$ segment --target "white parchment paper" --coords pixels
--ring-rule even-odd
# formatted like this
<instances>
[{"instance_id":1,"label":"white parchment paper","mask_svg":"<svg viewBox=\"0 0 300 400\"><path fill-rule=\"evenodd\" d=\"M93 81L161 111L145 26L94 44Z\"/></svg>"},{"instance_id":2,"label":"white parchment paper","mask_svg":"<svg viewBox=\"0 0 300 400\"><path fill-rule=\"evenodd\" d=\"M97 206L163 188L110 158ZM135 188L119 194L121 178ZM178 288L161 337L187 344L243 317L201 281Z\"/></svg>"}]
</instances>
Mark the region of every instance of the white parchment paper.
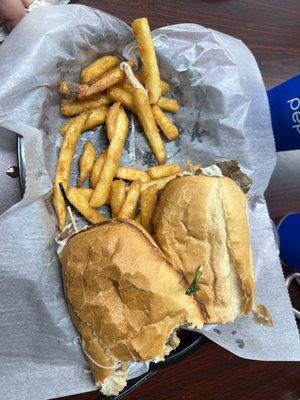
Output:
<instances>
[{"instance_id":1,"label":"white parchment paper","mask_svg":"<svg viewBox=\"0 0 300 400\"><path fill-rule=\"evenodd\" d=\"M131 29L123 22L109 15L83 6L74 5L45 7L35 10L22 21L0 47L0 125L22 135L25 143L26 189L24 199L0 217L0 326L0 378L1 396L6 399L46 399L95 389L84 355L72 341L77 334L71 322L62 290L60 268L56 254L56 221L51 204L51 186L60 140L58 129L64 120L59 111L58 83L62 79L78 79L80 69L101 54L129 54L134 52ZM267 305L274 321L274 329L255 325L249 317L239 319L236 323L204 331L205 335L233 353L242 357L259 360L300 360L299 338L288 295L285 288L269 217L263 196L275 163L275 153L266 93L260 74L253 56L241 41L198 25L182 24L156 30L154 36L162 77L172 83L172 91L183 107L174 119L181 132L179 140L165 145L171 161L182 162L186 159L208 165L226 159L236 159L254 182L250 194L250 220L257 287L257 302ZM154 161L151 150L132 117L122 162L143 167ZM75 166L84 142L91 138L99 150L107 143L101 127L82 135L74 160Z\"/></svg>"}]
</instances>

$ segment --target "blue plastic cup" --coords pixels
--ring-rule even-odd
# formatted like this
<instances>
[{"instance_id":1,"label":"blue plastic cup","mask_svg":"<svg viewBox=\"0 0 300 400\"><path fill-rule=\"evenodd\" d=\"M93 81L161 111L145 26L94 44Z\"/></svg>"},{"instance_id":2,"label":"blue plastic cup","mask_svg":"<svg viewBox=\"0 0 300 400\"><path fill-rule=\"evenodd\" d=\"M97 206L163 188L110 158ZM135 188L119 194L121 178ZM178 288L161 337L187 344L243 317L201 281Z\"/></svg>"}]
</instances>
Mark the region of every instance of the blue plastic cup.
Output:
<instances>
[{"instance_id":1,"label":"blue plastic cup","mask_svg":"<svg viewBox=\"0 0 300 400\"><path fill-rule=\"evenodd\" d=\"M294 279L298 282L300 286L300 213L296 213L294 214L290 214L284 217L279 224L277 229L278 231L279 238L280 256L282 263L286 265L290 269L298 272L296 272L287 276L286 281L286 286L288 290L291 283ZM293 311L295 316L300 320L300 311L293 307Z\"/></svg>"},{"instance_id":2,"label":"blue plastic cup","mask_svg":"<svg viewBox=\"0 0 300 400\"><path fill-rule=\"evenodd\" d=\"M277 151L295 150L300 148L300 74L267 91L268 96L272 121L273 132Z\"/></svg>"},{"instance_id":3,"label":"blue plastic cup","mask_svg":"<svg viewBox=\"0 0 300 400\"><path fill-rule=\"evenodd\" d=\"M294 214L290 214L284 217L281 221L278 226L279 241L280 251L280 257L282 261L287 267L296 271L300 272L300 213L296 213Z\"/></svg>"}]
</instances>

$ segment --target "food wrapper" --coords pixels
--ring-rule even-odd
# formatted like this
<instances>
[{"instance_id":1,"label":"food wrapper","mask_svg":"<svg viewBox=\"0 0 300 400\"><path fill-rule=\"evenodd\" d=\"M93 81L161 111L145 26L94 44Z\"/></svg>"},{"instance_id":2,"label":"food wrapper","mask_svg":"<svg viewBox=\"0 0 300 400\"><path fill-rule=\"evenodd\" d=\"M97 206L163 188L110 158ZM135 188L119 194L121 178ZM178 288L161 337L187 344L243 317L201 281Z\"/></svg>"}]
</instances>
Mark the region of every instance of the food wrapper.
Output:
<instances>
[{"instance_id":1,"label":"food wrapper","mask_svg":"<svg viewBox=\"0 0 300 400\"><path fill-rule=\"evenodd\" d=\"M59 127L64 120L59 111L58 83L63 79L79 80L80 70L99 55L110 54L136 55L131 28L121 20L96 10L78 5L40 7L24 18L2 45L0 49L1 78L0 93L0 125L23 136L26 171L26 191L23 200L12 207L0 217L1 301L0 326L0 369L1 395L7 399L46 399L95 389L85 356L74 340L78 334L73 327L62 290L60 265L57 256L57 245L54 239L57 233L56 219L51 203L51 185L60 143ZM253 180L249 196L249 213L257 290L256 301L267 307L274 321L273 328L255 324L250 315L225 326L207 327L202 332L209 338L238 356L256 360L300 360L299 338L279 260L271 223L263 195L275 164L275 153L266 93L256 62L247 47L239 40L196 24L181 24L158 29L153 34L162 78L171 83L173 93L181 105L181 109L173 118L181 133L179 140L165 144L169 161L182 163L187 159L207 165L227 159L235 159ZM130 130L121 163L145 168L155 162L152 153L134 117L130 117ZM71 182L76 183L76 165L85 140L93 140L99 152L107 143L103 126L94 131L83 133L75 154ZM145 372L147 365L132 363L129 378Z\"/></svg>"}]
</instances>

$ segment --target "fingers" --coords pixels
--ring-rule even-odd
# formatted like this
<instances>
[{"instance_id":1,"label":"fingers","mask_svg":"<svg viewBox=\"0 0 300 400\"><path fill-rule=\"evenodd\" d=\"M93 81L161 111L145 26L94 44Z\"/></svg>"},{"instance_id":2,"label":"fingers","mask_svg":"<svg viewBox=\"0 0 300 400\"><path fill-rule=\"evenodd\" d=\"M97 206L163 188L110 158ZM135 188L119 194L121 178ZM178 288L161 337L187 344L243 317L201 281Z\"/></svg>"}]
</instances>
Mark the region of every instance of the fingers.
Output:
<instances>
[{"instance_id":1,"label":"fingers","mask_svg":"<svg viewBox=\"0 0 300 400\"><path fill-rule=\"evenodd\" d=\"M33 1L34 0L22 0L23 6L26 8L28 8Z\"/></svg>"},{"instance_id":2,"label":"fingers","mask_svg":"<svg viewBox=\"0 0 300 400\"><path fill-rule=\"evenodd\" d=\"M8 30L9 30L13 29L18 22L24 17L26 13L25 8L21 0L1 0L0 3L0 17L5 21L5 25ZM29 0L25 0L23 1L27 1Z\"/></svg>"}]
</instances>

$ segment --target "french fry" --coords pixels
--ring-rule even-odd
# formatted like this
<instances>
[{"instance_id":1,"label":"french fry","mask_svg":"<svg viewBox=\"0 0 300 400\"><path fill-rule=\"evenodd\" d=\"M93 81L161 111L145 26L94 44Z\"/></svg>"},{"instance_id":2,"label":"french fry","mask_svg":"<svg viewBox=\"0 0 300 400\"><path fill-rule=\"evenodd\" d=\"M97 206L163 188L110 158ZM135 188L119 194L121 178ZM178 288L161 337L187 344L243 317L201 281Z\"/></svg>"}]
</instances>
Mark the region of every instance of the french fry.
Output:
<instances>
[{"instance_id":1,"label":"french fry","mask_svg":"<svg viewBox=\"0 0 300 400\"><path fill-rule=\"evenodd\" d=\"M145 182L149 182L151 179L147 172L135 168L118 166L117 170L115 174L115 177L126 180L131 181L139 180L143 183ZM101 172L103 168L105 161L107 152L105 150L98 158L93 168L90 181L92 188L95 188L100 177Z\"/></svg>"},{"instance_id":2,"label":"french fry","mask_svg":"<svg viewBox=\"0 0 300 400\"><path fill-rule=\"evenodd\" d=\"M173 140L179 136L179 132L177 128L164 112L162 111L160 107L159 107L155 105L153 106L152 107L152 112L156 123L167 138L169 140Z\"/></svg>"},{"instance_id":3,"label":"french fry","mask_svg":"<svg viewBox=\"0 0 300 400\"><path fill-rule=\"evenodd\" d=\"M117 120L115 132L110 142L109 146L107 150L107 154L103 168L101 172L99 180L95 188L90 204L91 207L98 207L104 204L109 194L111 185L116 172L119 165L119 162L127 135L128 131L128 119L124 110L121 106Z\"/></svg>"},{"instance_id":4,"label":"french fry","mask_svg":"<svg viewBox=\"0 0 300 400\"><path fill-rule=\"evenodd\" d=\"M144 171L139 170L134 168L126 167L119 166L116 172L115 177L126 180L130 181L139 180L143 183L151 180L150 176ZM103 168L105 161L107 152L105 151L99 156L94 165L91 176L90 183L91 188L95 188L100 177L101 172Z\"/></svg>"},{"instance_id":5,"label":"french fry","mask_svg":"<svg viewBox=\"0 0 300 400\"><path fill-rule=\"evenodd\" d=\"M157 203L157 189L155 185L153 185L141 193L140 208L141 225L151 234L152 232L152 219Z\"/></svg>"},{"instance_id":6,"label":"french fry","mask_svg":"<svg viewBox=\"0 0 300 400\"><path fill-rule=\"evenodd\" d=\"M100 154L95 163L91 174L90 180L90 184L91 188L95 188L99 180L100 176L102 170L106 159L107 152L106 150Z\"/></svg>"},{"instance_id":7,"label":"french fry","mask_svg":"<svg viewBox=\"0 0 300 400\"><path fill-rule=\"evenodd\" d=\"M99 94L96 96L91 96L91 97L84 100L74 100L62 99L60 107L61 109L61 113L66 116L75 116L92 109L107 105L111 102L110 101L107 96L102 94L100 96Z\"/></svg>"},{"instance_id":8,"label":"french fry","mask_svg":"<svg viewBox=\"0 0 300 400\"><path fill-rule=\"evenodd\" d=\"M92 109L84 128L85 132L87 130L93 129L93 128L102 124L105 122L107 111L108 113L108 108L107 106L103 106L93 109Z\"/></svg>"},{"instance_id":9,"label":"french fry","mask_svg":"<svg viewBox=\"0 0 300 400\"><path fill-rule=\"evenodd\" d=\"M108 106L101 106L96 108L95 108L85 112L88 116L87 120L82 132L93 129L94 128L104 123L106 119L106 115L108 110ZM60 131L63 136L72 122L72 118L71 120L67 121L61 126Z\"/></svg>"},{"instance_id":10,"label":"french fry","mask_svg":"<svg viewBox=\"0 0 300 400\"><path fill-rule=\"evenodd\" d=\"M161 90L162 94L163 95L170 91L170 86L166 81L162 80L160 82L161 86Z\"/></svg>"},{"instance_id":11,"label":"french fry","mask_svg":"<svg viewBox=\"0 0 300 400\"><path fill-rule=\"evenodd\" d=\"M120 102L117 102L112 105L107 113L106 118L107 136L109 140L111 140L114 134L116 127L116 123L120 108L121 104Z\"/></svg>"},{"instance_id":12,"label":"french fry","mask_svg":"<svg viewBox=\"0 0 300 400\"><path fill-rule=\"evenodd\" d=\"M164 80L160 80L161 89L162 95L166 94L170 89L170 85L165 81ZM140 83L144 85L145 82L143 73L142 71L138 71L134 73L136 74L135 75L140 82Z\"/></svg>"},{"instance_id":13,"label":"french fry","mask_svg":"<svg viewBox=\"0 0 300 400\"><path fill-rule=\"evenodd\" d=\"M149 181L151 182L144 183L141 185L141 189L142 193L144 191L151 186L156 185L157 191L159 191L163 189L168 182L176 178L177 177L177 173L173 175L153 180Z\"/></svg>"},{"instance_id":14,"label":"french fry","mask_svg":"<svg viewBox=\"0 0 300 400\"><path fill-rule=\"evenodd\" d=\"M118 87L114 87L110 89L109 89L107 93L108 98L112 101L115 102L120 102L122 105L124 107L130 111L134 113L135 113L134 101L132 95L128 91L123 88Z\"/></svg>"},{"instance_id":15,"label":"french fry","mask_svg":"<svg viewBox=\"0 0 300 400\"><path fill-rule=\"evenodd\" d=\"M81 84L81 85L71 81L62 81L59 86L59 92L67 97L72 100L76 98L78 98L79 91L79 87L81 91L85 88L85 90L90 86L87 84Z\"/></svg>"},{"instance_id":16,"label":"french fry","mask_svg":"<svg viewBox=\"0 0 300 400\"><path fill-rule=\"evenodd\" d=\"M77 188L69 188L67 192L67 197L70 202L84 217L84 218L92 224L96 224L101 222L105 220L106 218L99 212L95 209L89 206L88 200L85 197Z\"/></svg>"},{"instance_id":17,"label":"french fry","mask_svg":"<svg viewBox=\"0 0 300 400\"><path fill-rule=\"evenodd\" d=\"M67 189L69 185L69 181L74 150L75 150L79 137L88 117L87 115L80 115L72 122L64 136L61 146L56 168L56 174L54 179L53 190L53 202L54 206L58 219L59 226L60 230L63 230L66 224L66 205L62 194L59 185L60 181L62 183L64 188Z\"/></svg>"},{"instance_id":18,"label":"french fry","mask_svg":"<svg viewBox=\"0 0 300 400\"><path fill-rule=\"evenodd\" d=\"M140 181L134 181L130 186L125 199L118 215L119 218L129 219L133 219L134 217L137 205L141 192L141 185Z\"/></svg>"},{"instance_id":19,"label":"french fry","mask_svg":"<svg viewBox=\"0 0 300 400\"><path fill-rule=\"evenodd\" d=\"M143 89L136 87L131 84L127 82L125 82L123 86L123 89L127 91L130 95L131 94L133 100L134 93L136 89L140 89L144 91L145 94L147 94L146 89L143 88Z\"/></svg>"},{"instance_id":20,"label":"french fry","mask_svg":"<svg viewBox=\"0 0 300 400\"><path fill-rule=\"evenodd\" d=\"M151 179L147 172L135 168L119 166L116 172L116 176L117 178L126 180L130 181L134 181L139 180L143 183L145 182L149 182Z\"/></svg>"},{"instance_id":21,"label":"french fry","mask_svg":"<svg viewBox=\"0 0 300 400\"><path fill-rule=\"evenodd\" d=\"M91 141L87 141L84 145L83 151L79 159L79 173L78 182L77 186L79 187L83 185L83 184L89 177L93 168L96 158L96 151Z\"/></svg>"},{"instance_id":22,"label":"french fry","mask_svg":"<svg viewBox=\"0 0 300 400\"><path fill-rule=\"evenodd\" d=\"M142 126L143 126L144 132L149 142L153 152L159 164L163 164L166 159L166 155L163 142L156 124L154 118L149 102L145 94L140 90L135 89L134 93L134 97L135 107L137 111L137 114Z\"/></svg>"},{"instance_id":23,"label":"french fry","mask_svg":"<svg viewBox=\"0 0 300 400\"><path fill-rule=\"evenodd\" d=\"M156 104L161 95L160 76L155 52L150 30L147 18L140 18L132 21L132 26L133 32L135 36L138 48L140 53L144 76L145 81L145 85L148 92L150 104Z\"/></svg>"},{"instance_id":24,"label":"french fry","mask_svg":"<svg viewBox=\"0 0 300 400\"><path fill-rule=\"evenodd\" d=\"M118 57L109 55L108 56L104 56L98 59L92 63L82 70L81 75L81 82L84 83L90 83L97 79L98 79L105 73L117 65L120 61Z\"/></svg>"},{"instance_id":25,"label":"french fry","mask_svg":"<svg viewBox=\"0 0 300 400\"><path fill-rule=\"evenodd\" d=\"M173 99L165 97L161 97L156 104L156 106L160 107L162 110L167 111L174 113L177 113L179 110L179 105L176 99Z\"/></svg>"},{"instance_id":26,"label":"french fry","mask_svg":"<svg viewBox=\"0 0 300 400\"><path fill-rule=\"evenodd\" d=\"M88 202L90 201L93 193L93 189L89 188L80 187L82 188L77 188L77 190L86 198ZM111 200L110 195L109 195L105 203L107 205L109 205Z\"/></svg>"},{"instance_id":27,"label":"french fry","mask_svg":"<svg viewBox=\"0 0 300 400\"><path fill-rule=\"evenodd\" d=\"M157 166L151 167L147 170L148 175L152 178L150 179L157 179L170 176L178 173L181 172L181 169L178 164L174 163L170 164L166 164L161 166Z\"/></svg>"},{"instance_id":28,"label":"french fry","mask_svg":"<svg viewBox=\"0 0 300 400\"><path fill-rule=\"evenodd\" d=\"M116 180L112 182L111 189L111 199L110 199L112 218L113 218L117 217L124 202L126 195L126 189L125 182L122 180Z\"/></svg>"},{"instance_id":29,"label":"french fry","mask_svg":"<svg viewBox=\"0 0 300 400\"><path fill-rule=\"evenodd\" d=\"M80 99L84 99L88 97L96 94L100 92L103 92L112 86L122 81L125 77L125 72L121 70L119 66L117 66L107 72L101 77L97 80L91 84L77 84L73 82L67 81L61 82L59 89L61 93L70 96ZM128 63L131 67L134 65L134 60L129 60Z\"/></svg>"},{"instance_id":30,"label":"french fry","mask_svg":"<svg viewBox=\"0 0 300 400\"><path fill-rule=\"evenodd\" d=\"M80 98L84 98L92 95L96 93L102 92L106 90L112 86L118 83L125 78L125 73L121 70L119 66L118 66L109 71L103 75L100 79L96 81L91 85L90 85L88 89L83 88L82 94L81 92L78 97ZM134 61L129 59L128 63L131 67L132 66L134 65Z\"/></svg>"},{"instance_id":31,"label":"french fry","mask_svg":"<svg viewBox=\"0 0 300 400\"><path fill-rule=\"evenodd\" d=\"M91 198L93 193L93 189L89 188L80 187L82 188L77 188L78 191L85 197L88 202L89 202Z\"/></svg>"}]
</instances>

